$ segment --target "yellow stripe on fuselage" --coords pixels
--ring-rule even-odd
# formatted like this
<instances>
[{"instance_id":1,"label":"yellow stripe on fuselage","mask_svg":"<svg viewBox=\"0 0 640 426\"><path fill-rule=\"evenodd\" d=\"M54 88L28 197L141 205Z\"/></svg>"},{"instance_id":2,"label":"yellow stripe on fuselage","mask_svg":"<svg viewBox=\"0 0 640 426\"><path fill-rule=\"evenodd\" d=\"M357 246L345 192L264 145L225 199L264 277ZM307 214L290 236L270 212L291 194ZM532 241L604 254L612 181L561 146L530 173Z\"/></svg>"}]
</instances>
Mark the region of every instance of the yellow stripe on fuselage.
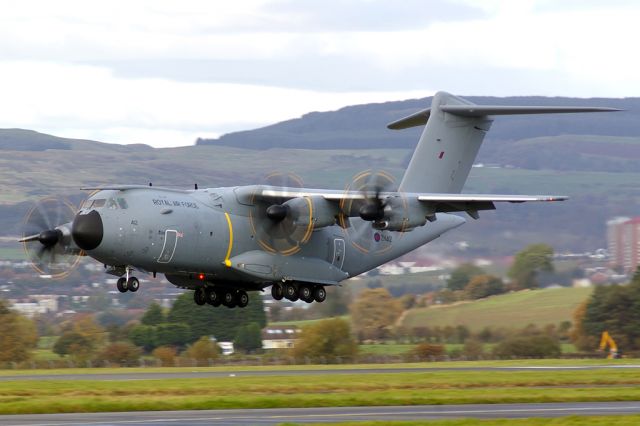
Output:
<instances>
[{"instance_id":1,"label":"yellow stripe on fuselage","mask_svg":"<svg viewBox=\"0 0 640 426\"><path fill-rule=\"evenodd\" d=\"M229 214L225 212L225 217L227 221L229 232L229 242L227 252L224 260L224 264L228 267L231 267L230 257L233 245L233 229L231 220Z\"/></svg>"}]
</instances>

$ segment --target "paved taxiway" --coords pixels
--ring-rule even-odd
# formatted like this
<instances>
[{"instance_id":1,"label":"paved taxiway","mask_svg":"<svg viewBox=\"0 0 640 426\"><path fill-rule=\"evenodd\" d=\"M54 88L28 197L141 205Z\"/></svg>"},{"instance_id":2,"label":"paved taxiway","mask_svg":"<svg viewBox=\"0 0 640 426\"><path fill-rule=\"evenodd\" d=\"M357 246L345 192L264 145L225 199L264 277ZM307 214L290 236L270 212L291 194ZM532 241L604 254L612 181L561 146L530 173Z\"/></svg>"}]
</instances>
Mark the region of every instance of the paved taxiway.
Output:
<instances>
[{"instance_id":1,"label":"paved taxiway","mask_svg":"<svg viewBox=\"0 0 640 426\"><path fill-rule=\"evenodd\" d=\"M346 407L286 409L226 410L134 412L118 413L97 413L22 415L0 416L0 424L8 426L117 425L147 425L162 426L189 425L193 426L210 425L273 425L286 422L328 422L391 420L412 420L462 418L514 418L537 417L556 417L574 415L599 415L640 414L640 402L592 402L586 403L501 404L382 407Z\"/></svg>"},{"instance_id":2,"label":"paved taxiway","mask_svg":"<svg viewBox=\"0 0 640 426\"><path fill-rule=\"evenodd\" d=\"M330 375L346 375L416 373L423 373L445 371L516 371L547 370L554 371L612 369L640 369L640 365L595 365L593 366L542 366L486 367L453 367L377 368L316 369L294 370L279 367L275 369L248 371L228 369L197 371L191 371L186 367L184 371L156 372L91 373L67 374L32 374L0 375L0 381L18 381L29 380L33 381L52 380L80 380L103 381L136 380L184 379L201 378L240 377L279 376Z\"/></svg>"}]
</instances>

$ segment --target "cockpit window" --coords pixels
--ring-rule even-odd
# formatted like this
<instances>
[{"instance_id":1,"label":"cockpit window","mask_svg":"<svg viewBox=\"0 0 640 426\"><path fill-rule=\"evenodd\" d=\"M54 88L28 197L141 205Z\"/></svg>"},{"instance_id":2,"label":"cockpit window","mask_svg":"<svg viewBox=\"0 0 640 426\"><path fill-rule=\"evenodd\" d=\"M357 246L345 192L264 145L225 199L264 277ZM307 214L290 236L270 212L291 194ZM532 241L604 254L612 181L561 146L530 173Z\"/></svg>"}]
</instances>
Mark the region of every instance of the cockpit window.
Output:
<instances>
[{"instance_id":1,"label":"cockpit window","mask_svg":"<svg viewBox=\"0 0 640 426\"><path fill-rule=\"evenodd\" d=\"M117 201L121 209L127 209L128 207L126 200L123 198L118 198Z\"/></svg>"},{"instance_id":2,"label":"cockpit window","mask_svg":"<svg viewBox=\"0 0 640 426\"><path fill-rule=\"evenodd\" d=\"M112 198L107 201L107 207L110 209L117 209L118 207L118 205L115 199Z\"/></svg>"},{"instance_id":3,"label":"cockpit window","mask_svg":"<svg viewBox=\"0 0 640 426\"><path fill-rule=\"evenodd\" d=\"M90 207L93 208L100 208L104 206L106 202L106 199L95 199L91 205Z\"/></svg>"}]
</instances>

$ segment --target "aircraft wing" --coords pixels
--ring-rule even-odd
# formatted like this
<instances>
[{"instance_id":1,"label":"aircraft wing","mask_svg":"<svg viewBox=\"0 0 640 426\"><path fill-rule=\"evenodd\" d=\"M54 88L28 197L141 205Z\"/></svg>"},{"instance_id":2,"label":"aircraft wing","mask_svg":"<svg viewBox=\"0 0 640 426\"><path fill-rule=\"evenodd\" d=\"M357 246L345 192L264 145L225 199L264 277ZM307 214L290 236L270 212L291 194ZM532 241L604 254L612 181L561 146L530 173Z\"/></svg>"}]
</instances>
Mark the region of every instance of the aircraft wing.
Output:
<instances>
[{"instance_id":1,"label":"aircraft wing","mask_svg":"<svg viewBox=\"0 0 640 426\"><path fill-rule=\"evenodd\" d=\"M521 203L526 202L547 202L568 200L568 196L554 195L521 195L483 194L411 193L392 191L379 193L379 198L403 198L409 201L414 200L423 203L431 204L433 212L450 212L463 211L469 213L480 210L495 210L495 202ZM301 197L321 197L328 201L338 202L364 200L368 195L360 191L347 191L311 189L263 187L254 194L259 198L276 200L280 201Z\"/></svg>"}]
</instances>

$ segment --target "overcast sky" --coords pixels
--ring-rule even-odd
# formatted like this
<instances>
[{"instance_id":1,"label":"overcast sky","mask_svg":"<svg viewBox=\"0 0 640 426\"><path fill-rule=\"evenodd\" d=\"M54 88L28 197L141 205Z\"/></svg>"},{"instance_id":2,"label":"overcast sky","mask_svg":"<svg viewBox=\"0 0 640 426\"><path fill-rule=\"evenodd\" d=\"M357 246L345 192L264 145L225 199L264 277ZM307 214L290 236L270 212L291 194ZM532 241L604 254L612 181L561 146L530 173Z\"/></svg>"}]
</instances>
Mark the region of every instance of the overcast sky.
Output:
<instances>
[{"instance_id":1,"label":"overcast sky","mask_svg":"<svg viewBox=\"0 0 640 426\"><path fill-rule=\"evenodd\" d=\"M0 0L0 127L31 129L62 136L121 143L144 143L158 147L189 145L198 137L213 137L230 131L253 128L316 111L332 110L348 105L423 97L442 89L461 95L543 95L621 97L640 96L640 1L548 0L354 0L130 1L18 1Z\"/></svg>"}]
</instances>

